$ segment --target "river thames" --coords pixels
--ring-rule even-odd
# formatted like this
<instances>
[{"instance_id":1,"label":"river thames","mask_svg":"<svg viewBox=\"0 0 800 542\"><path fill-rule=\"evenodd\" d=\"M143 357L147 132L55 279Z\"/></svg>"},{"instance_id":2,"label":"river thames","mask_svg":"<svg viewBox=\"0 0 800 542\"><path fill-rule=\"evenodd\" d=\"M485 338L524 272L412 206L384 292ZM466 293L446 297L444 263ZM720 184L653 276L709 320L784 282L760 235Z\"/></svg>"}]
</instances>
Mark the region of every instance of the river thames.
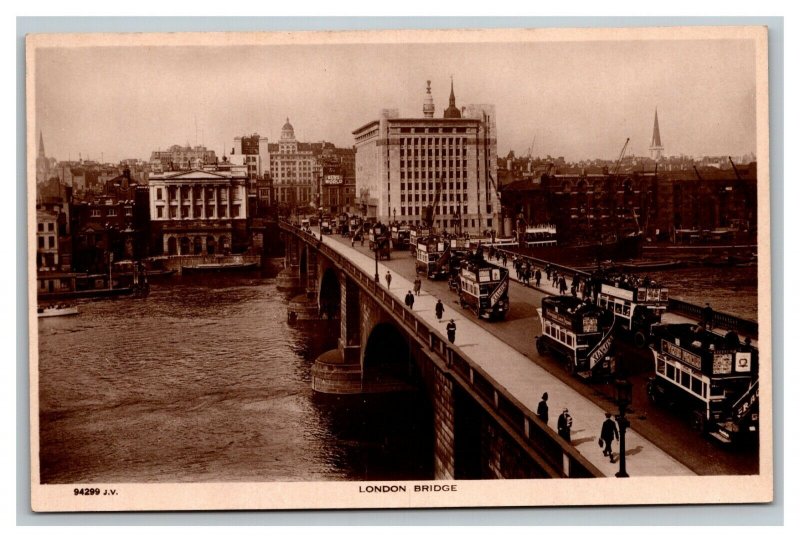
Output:
<instances>
[{"instance_id":1,"label":"river thames","mask_svg":"<svg viewBox=\"0 0 800 542\"><path fill-rule=\"evenodd\" d=\"M372 480L432 479L433 473L433 428L427 399L421 392L355 397L328 397L311 392L310 369L317 355L336 346L338 321L289 326L286 315L287 294L277 291L274 279L251 275L206 278L178 276L154 285L147 299L126 298L78 303L80 313L76 317L39 319L40 450L42 483Z\"/></svg>"}]
</instances>

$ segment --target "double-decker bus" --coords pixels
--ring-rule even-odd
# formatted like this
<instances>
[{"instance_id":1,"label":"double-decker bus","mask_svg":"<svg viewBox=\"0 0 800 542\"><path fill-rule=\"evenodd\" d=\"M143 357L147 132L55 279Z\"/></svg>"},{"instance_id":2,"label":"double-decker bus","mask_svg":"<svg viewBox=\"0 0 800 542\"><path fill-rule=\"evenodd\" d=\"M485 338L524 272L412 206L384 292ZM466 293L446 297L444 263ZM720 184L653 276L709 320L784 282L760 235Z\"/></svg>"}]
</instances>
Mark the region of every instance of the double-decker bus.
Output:
<instances>
[{"instance_id":1,"label":"double-decker bus","mask_svg":"<svg viewBox=\"0 0 800 542\"><path fill-rule=\"evenodd\" d=\"M393 249L409 249L410 243L410 227L403 225L396 226L391 226L391 233Z\"/></svg>"},{"instance_id":2,"label":"double-decker bus","mask_svg":"<svg viewBox=\"0 0 800 542\"><path fill-rule=\"evenodd\" d=\"M323 215L320 220L320 230L322 234L329 235L333 234L333 219L327 215Z\"/></svg>"},{"instance_id":3,"label":"double-decker bus","mask_svg":"<svg viewBox=\"0 0 800 542\"><path fill-rule=\"evenodd\" d=\"M614 331L614 316L608 311L590 302L571 296L552 296L543 298L541 308L537 309L542 325L542 334L536 340L537 351L541 354L553 353L563 359L568 373L578 375L584 378L607 376L615 372L615 360L612 355Z\"/></svg>"},{"instance_id":4,"label":"double-decker bus","mask_svg":"<svg viewBox=\"0 0 800 542\"><path fill-rule=\"evenodd\" d=\"M426 228L422 228L417 226L411 226L409 233L409 251L412 256L416 256L417 250L418 240L422 238L427 238L430 234L430 229Z\"/></svg>"},{"instance_id":5,"label":"double-decker bus","mask_svg":"<svg viewBox=\"0 0 800 542\"><path fill-rule=\"evenodd\" d=\"M554 225L546 224L548 225L538 225L526 228L523 235L523 240L524 246L529 248L549 246L557 246L557 231Z\"/></svg>"},{"instance_id":6,"label":"double-decker bus","mask_svg":"<svg viewBox=\"0 0 800 542\"><path fill-rule=\"evenodd\" d=\"M504 319L510 310L509 293L509 273L507 269L490 263L483 259L480 254L461 260L459 274L459 298L461 306L470 308L478 318L497 319Z\"/></svg>"},{"instance_id":7,"label":"double-decker bus","mask_svg":"<svg viewBox=\"0 0 800 542\"><path fill-rule=\"evenodd\" d=\"M642 280L631 277L627 277L621 280L611 280L607 279L601 284L597 299L599 306L612 312L617 319L620 329L624 330L628 336L632 338L635 345L641 348L645 347L650 339L653 326L661 323L661 315L668 309L669 293L668 289L648 280Z\"/></svg>"},{"instance_id":8,"label":"double-decker bus","mask_svg":"<svg viewBox=\"0 0 800 542\"><path fill-rule=\"evenodd\" d=\"M692 426L697 430L727 444L758 433L758 350L746 340L742 343L735 331L723 336L693 324L671 324L653 327L657 341L651 348L654 356L655 374L648 382L647 393L652 402L690 415Z\"/></svg>"},{"instance_id":9,"label":"double-decker bus","mask_svg":"<svg viewBox=\"0 0 800 542\"><path fill-rule=\"evenodd\" d=\"M416 245L416 267L417 273L422 273L428 278L434 280L447 278L449 274L449 241L437 236L430 236L423 238L418 238Z\"/></svg>"}]
</instances>

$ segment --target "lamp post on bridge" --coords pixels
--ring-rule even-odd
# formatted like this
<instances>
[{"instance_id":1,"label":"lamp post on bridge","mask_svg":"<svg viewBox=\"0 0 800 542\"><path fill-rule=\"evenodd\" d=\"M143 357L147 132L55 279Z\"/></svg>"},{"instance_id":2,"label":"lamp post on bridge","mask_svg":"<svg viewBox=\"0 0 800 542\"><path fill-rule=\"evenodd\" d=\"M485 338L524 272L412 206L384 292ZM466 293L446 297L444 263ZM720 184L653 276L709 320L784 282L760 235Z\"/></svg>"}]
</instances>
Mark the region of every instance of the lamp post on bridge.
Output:
<instances>
[{"instance_id":1,"label":"lamp post on bridge","mask_svg":"<svg viewBox=\"0 0 800 542\"><path fill-rule=\"evenodd\" d=\"M372 231L373 241L372 241L375 254L375 274L374 279L377 285L380 281L378 267L378 257L379 253L378 236L379 228L377 224L373 226Z\"/></svg>"},{"instance_id":2,"label":"lamp post on bridge","mask_svg":"<svg viewBox=\"0 0 800 542\"><path fill-rule=\"evenodd\" d=\"M626 470L625 445L625 435L630 423L625 416L627 406L630 405L632 396L632 383L625 378L620 378L615 381L617 403L619 407L619 414L617 417L617 422L619 430L620 448L620 459L619 470L615 477L625 478L629 476Z\"/></svg>"}]
</instances>

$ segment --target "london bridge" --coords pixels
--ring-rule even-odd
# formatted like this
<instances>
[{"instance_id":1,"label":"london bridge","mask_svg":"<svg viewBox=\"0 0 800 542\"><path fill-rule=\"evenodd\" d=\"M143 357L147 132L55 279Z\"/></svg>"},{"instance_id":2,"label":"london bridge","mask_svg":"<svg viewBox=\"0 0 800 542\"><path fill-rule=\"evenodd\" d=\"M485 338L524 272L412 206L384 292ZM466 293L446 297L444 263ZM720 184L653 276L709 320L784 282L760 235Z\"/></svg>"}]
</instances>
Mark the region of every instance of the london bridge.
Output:
<instances>
[{"instance_id":1,"label":"london bridge","mask_svg":"<svg viewBox=\"0 0 800 542\"><path fill-rule=\"evenodd\" d=\"M338 349L320 356L314 367L312 386L324 393L380 393L415 383L427 389L433 408L435 435L435 474L436 478L612 476L617 472L617 465L608 461L597 444L605 412L616 410L612 385L587 383L565 373L561 365L535 351L535 337L542 332L535 310L542 298L553 293L551 287L529 288L517 283L511 285L511 313L504 323L483 323L455 302L446 282L426 281L411 310L402 304L403 296L414 288L414 259L405 251L393 250L391 259L378 263L370 249L345 242L342 237L322 235L282 222L286 252L285 270L278 277L285 287L302 291L289 305L296 318L317 318L321 311L327 318L342 318ZM631 375L634 386L632 429L628 437L629 472L633 476L757 473L757 453L733 453L703 438L675 416L650 406L644 393L647 370ZM556 435L555 415L545 424L534 414L539 399L546 391L553 413L568 407L574 421L571 445L564 442ZM446 342L446 325L452 318L458 327L454 344ZM439 298L445 303L444 318L437 318L433 308ZM664 321L689 321L680 315L667 314ZM631 347L625 354L629 357L644 355ZM389 288L383 278L388 270L393 275ZM646 365L652 368L652 358L648 351Z\"/></svg>"}]
</instances>

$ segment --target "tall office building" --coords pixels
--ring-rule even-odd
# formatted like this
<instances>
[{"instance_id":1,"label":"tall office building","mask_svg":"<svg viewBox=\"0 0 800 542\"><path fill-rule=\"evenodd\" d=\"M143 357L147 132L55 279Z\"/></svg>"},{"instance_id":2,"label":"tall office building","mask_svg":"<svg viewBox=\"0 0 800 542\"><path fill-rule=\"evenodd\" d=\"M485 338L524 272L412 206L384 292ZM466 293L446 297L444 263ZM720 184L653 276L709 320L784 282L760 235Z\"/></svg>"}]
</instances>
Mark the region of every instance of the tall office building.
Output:
<instances>
[{"instance_id":1,"label":"tall office building","mask_svg":"<svg viewBox=\"0 0 800 542\"><path fill-rule=\"evenodd\" d=\"M495 110L494 105L480 104L457 108L452 81L448 107L441 118L434 118L434 105L428 81L421 117L400 117L397 110L384 109L378 118L353 131L356 150L355 170L356 180L356 203L367 216L386 222L396 220L416 224L422 224L427 206L434 206L433 221L438 228L453 231L459 228L472 233L501 229L499 200L496 184L497 174L496 151L497 147Z\"/></svg>"}]
</instances>

